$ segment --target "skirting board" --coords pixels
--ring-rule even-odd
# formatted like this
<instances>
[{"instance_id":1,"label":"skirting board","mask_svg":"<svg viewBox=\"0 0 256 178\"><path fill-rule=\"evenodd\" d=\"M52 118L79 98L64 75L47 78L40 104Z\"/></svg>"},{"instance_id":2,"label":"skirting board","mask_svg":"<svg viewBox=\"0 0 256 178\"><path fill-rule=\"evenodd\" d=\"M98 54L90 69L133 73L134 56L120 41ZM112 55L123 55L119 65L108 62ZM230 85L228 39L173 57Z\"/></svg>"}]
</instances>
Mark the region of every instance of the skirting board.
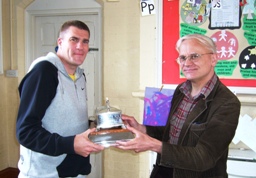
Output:
<instances>
[{"instance_id":1,"label":"skirting board","mask_svg":"<svg viewBox=\"0 0 256 178\"><path fill-rule=\"evenodd\" d=\"M14 168L11 167L7 168L3 170L0 171L0 178L17 178L19 173L19 172L18 168Z\"/></svg>"}]
</instances>

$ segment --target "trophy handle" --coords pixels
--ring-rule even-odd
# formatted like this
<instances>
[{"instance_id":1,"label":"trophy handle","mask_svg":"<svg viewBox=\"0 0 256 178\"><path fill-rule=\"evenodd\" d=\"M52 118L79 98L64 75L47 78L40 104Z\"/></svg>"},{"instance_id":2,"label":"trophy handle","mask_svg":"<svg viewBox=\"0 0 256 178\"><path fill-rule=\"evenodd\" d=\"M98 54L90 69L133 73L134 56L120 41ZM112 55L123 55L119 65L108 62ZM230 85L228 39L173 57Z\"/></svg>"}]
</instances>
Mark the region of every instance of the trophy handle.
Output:
<instances>
[{"instance_id":1,"label":"trophy handle","mask_svg":"<svg viewBox=\"0 0 256 178\"><path fill-rule=\"evenodd\" d=\"M106 102L107 110L110 111L110 103L108 97L106 97Z\"/></svg>"}]
</instances>

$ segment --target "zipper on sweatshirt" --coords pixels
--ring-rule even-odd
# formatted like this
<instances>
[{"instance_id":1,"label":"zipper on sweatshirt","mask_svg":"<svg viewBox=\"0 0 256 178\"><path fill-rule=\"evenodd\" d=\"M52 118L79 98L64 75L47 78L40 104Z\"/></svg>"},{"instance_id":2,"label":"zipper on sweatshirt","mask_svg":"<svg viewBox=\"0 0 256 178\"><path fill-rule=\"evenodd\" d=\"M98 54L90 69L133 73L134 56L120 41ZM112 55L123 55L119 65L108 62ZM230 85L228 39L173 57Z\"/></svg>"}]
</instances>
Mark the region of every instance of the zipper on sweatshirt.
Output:
<instances>
[{"instance_id":1,"label":"zipper on sweatshirt","mask_svg":"<svg viewBox=\"0 0 256 178\"><path fill-rule=\"evenodd\" d=\"M76 93L76 95L79 101L77 86L75 82L74 82L75 89Z\"/></svg>"}]
</instances>

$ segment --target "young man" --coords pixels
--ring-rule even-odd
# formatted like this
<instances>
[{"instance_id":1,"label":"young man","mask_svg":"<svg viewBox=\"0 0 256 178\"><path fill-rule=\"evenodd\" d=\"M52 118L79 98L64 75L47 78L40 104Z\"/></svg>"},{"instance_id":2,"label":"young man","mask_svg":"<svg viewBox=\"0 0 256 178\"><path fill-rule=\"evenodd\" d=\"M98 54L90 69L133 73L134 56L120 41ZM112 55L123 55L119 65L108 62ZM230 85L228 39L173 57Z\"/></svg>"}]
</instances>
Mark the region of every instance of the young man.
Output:
<instances>
[{"instance_id":1,"label":"young man","mask_svg":"<svg viewBox=\"0 0 256 178\"><path fill-rule=\"evenodd\" d=\"M213 41L208 37L196 34L192 34L183 37L179 39L176 45L179 56L177 60L183 73L186 77L187 81L177 86L172 101L168 121L165 127L161 127L145 126L140 124L132 117L124 115L122 117L125 122L128 123L128 128L136 134L136 138L128 142L117 142L119 148L139 152L150 150L158 153L156 163L150 177L153 178L227 178L226 165L228 153L228 148L233 138L237 126L240 113L240 103L236 96L225 86L221 82L214 72L214 68L217 62L216 47Z\"/></svg>"},{"instance_id":2,"label":"young man","mask_svg":"<svg viewBox=\"0 0 256 178\"><path fill-rule=\"evenodd\" d=\"M88 139L88 135L95 129L89 129L88 120L87 104L86 81L82 68L77 67L83 63L89 50L89 42L90 32L88 26L80 21L68 21L63 24L61 28L58 40L57 39L58 47L57 54L50 52L46 56L36 59L31 66L29 71L21 82L19 87L20 99L20 105L18 113L16 128L16 133L20 146L20 157L18 165L20 171L19 178L36 178L79 177L83 177L91 172L91 166L89 160L89 153L102 151L104 147L93 143Z\"/></svg>"}]
</instances>

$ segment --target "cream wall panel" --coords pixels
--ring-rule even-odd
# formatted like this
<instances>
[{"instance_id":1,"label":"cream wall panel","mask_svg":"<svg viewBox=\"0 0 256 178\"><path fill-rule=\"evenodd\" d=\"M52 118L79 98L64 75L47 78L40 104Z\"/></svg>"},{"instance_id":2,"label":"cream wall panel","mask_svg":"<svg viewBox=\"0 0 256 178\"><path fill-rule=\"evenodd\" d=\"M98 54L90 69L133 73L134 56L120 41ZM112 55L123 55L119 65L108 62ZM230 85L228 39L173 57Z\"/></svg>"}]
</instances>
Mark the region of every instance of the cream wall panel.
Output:
<instances>
[{"instance_id":1,"label":"cream wall panel","mask_svg":"<svg viewBox=\"0 0 256 178\"><path fill-rule=\"evenodd\" d=\"M17 163L18 151L17 153L18 148L15 144L15 121L17 109L17 102L18 104L17 95L17 78L8 78L4 75L0 75L0 80L1 84L0 89L0 130L0 170L4 169L10 166L16 167ZM12 22L10 12L10 6L12 2L8 0L2 0L2 17L3 27L2 31L3 35L3 64L4 72L10 69L14 69L12 63L11 56L12 56L11 52L12 40L10 27Z\"/></svg>"},{"instance_id":2,"label":"cream wall panel","mask_svg":"<svg viewBox=\"0 0 256 178\"><path fill-rule=\"evenodd\" d=\"M138 90L140 82L140 52L141 48L140 43L140 9L138 0L130 0L128 1L122 0L117 2L105 2L103 7L104 19L104 30L103 34L104 42L104 48L103 52L104 58L103 66L104 70L104 92L103 96L109 98L112 105L121 109L124 114L132 115L139 119L139 111L140 113L139 105L139 101L137 98L133 98L131 94L134 90ZM104 151L104 161L103 165L104 169L104 178L114 178L118 177L127 178L133 177L140 178L150 177L146 173L147 171L144 165L144 160L143 153L139 154L136 154L132 152L124 151L112 148L109 148Z\"/></svg>"},{"instance_id":3,"label":"cream wall panel","mask_svg":"<svg viewBox=\"0 0 256 178\"><path fill-rule=\"evenodd\" d=\"M0 170L4 169L8 164L8 154L5 154L8 152L7 135L7 122L6 118L7 114L6 115L6 110L5 103L6 105L5 88L5 80L3 75L1 75L0 78L1 85L0 86L0 98L1 96L0 103Z\"/></svg>"}]
</instances>

